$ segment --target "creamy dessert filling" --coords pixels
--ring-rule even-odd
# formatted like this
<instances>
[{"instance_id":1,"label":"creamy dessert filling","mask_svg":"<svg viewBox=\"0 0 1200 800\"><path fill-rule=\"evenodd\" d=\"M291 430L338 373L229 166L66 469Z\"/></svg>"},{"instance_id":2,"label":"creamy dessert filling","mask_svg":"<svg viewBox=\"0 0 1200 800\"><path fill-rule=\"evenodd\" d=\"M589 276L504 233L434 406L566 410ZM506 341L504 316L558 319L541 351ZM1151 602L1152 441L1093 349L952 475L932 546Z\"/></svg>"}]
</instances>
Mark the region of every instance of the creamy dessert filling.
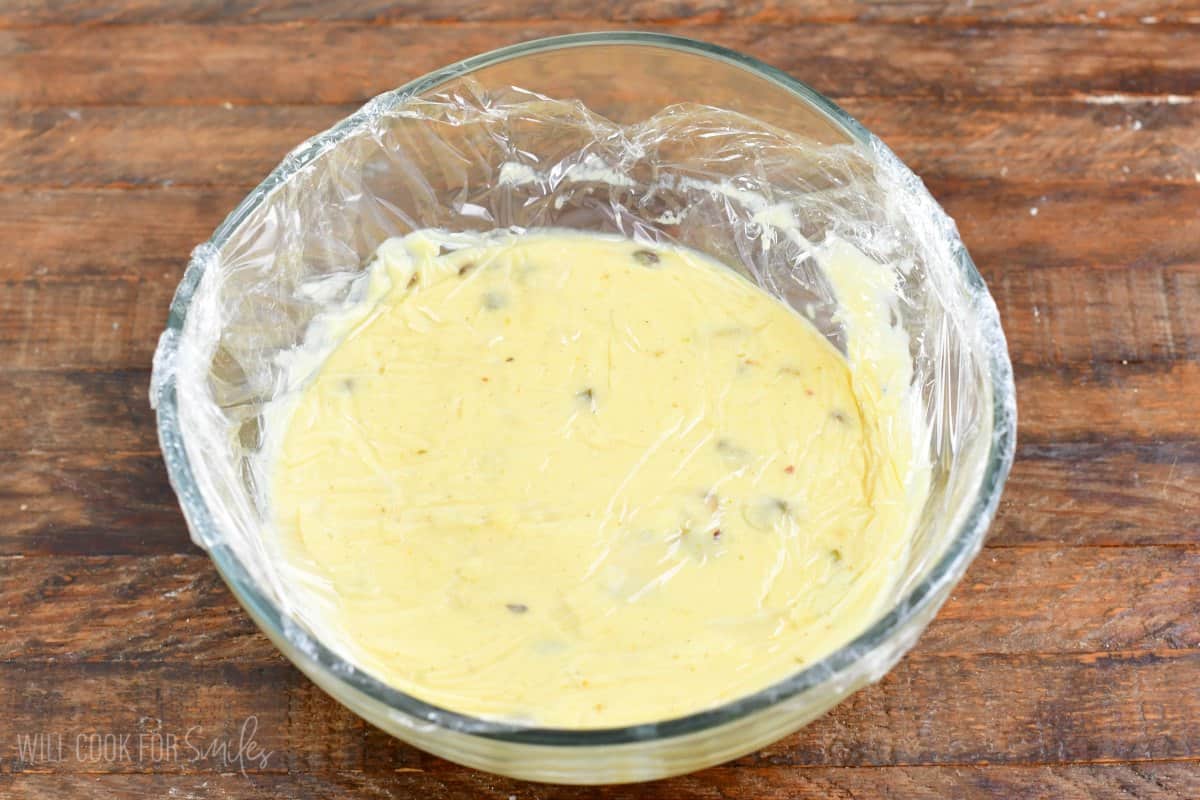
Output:
<instances>
[{"instance_id":1,"label":"creamy dessert filling","mask_svg":"<svg viewBox=\"0 0 1200 800\"><path fill-rule=\"evenodd\" d=\"M846 351L841 352L801 315L738 274L694 251L566 230L484 235L419 232L380 246L363 298L325 321L294 390L269 413L270 499L283 559L320 579L311 620L362 669L418 698L457 712L556 727L607 727L673 718L752 693L814 662L860 634L885 608L904 560L929 479L907 338L896 322L894 276L844 243L826 242L819 256L836 298Z\"/></svg>"}]
</instances>

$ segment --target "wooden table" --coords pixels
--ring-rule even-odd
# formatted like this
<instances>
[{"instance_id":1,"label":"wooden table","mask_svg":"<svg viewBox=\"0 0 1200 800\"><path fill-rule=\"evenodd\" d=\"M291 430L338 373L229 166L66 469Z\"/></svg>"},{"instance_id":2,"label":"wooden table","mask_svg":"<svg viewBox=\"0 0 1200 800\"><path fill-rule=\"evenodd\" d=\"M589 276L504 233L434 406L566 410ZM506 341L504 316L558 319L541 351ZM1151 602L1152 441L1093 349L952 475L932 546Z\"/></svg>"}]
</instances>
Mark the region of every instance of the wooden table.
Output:
<instances>
[{"instance_id":1,"label":"wooden table","mask_svg":"<svg viewBox=\"0 0 1200 800\"><path fill-rule=\"evenodd\" d=\"M0 4L0 671L0 797L122 797L869 798L1200 798L1200 209L1200 4L1196 0L1026 3L897 0L877 6L810 0L614 0L467 0L335 3L270 0L185 0L163 10L152 0L6 0ZM347 114L368 97L454 59L523 39L607 27L663 30L737 47L829 93L893 146L951 212L996 297L1009 338L1021 403L1019 456L987 547L915 650L888 676L794 736L729 765L655 784L587 790L525 784L456 767L390 739L333 702L279 656L243 613L187 534L160 460L147 392L151 354L188 253L294 144ZM247 731L257 750L238 746Z\"/></svg>"}]
</instances>

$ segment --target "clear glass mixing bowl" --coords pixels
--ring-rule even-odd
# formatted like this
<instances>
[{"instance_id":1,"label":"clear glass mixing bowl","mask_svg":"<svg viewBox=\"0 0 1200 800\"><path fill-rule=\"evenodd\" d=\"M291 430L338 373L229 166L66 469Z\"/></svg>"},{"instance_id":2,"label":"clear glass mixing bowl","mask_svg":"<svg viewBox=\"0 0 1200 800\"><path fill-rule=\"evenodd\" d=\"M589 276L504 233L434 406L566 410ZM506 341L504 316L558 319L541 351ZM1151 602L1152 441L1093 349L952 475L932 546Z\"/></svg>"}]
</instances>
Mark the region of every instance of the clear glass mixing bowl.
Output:
<instances>
[{"instance_id":1,"label":"clear glass mixing bowl","mask_svg":"<svg viewBox=\"0 0 1200 800\"><path fill-rule=\"evenodd\" d=\"M363 110L298 148L244 201L196 252L174 299L156 358L151 393L167 468L194 539L207 549L235 596L283 653L325 691L380 728L431 753L480 769L539 781L585 783L648 780L699 769L748 753L801 727L865 684L879 679L915 642L980 548L1014 455L1015 405L1011 368L994 304L956 233L921 185L868 131L816 91L771 67L719 47L676 37L639 33L599 33L550 38L499 50L442 69L372 101ZM561 730L488 721L432 706L366 675L312 635L289 611L258 535L260 510L245 459L261 442L258 410L277 388L272 357L298 344L317 306L297 299L298 280L354 273L384 237L422 227L488 227L523 222L644 234L648 222L622 223L604 186L591 185L555 203L498 201L491 193L500 165L451 119L431 120L406 111L427 98L512 96L511 87L574 101L619 125L632 125L683 102L739 112L794 135L816 154L832 146L854 157L808 172L778 173L810 194L817 209L837 206L839 192L864 181L878 191L853 194L869 235L887 234L888 215L872 216L871 203L886 206L891 192L904 195L902 222L919 228L926 248L945 255L941 273L916 254L904 277L908 302L898 311L912 339L933 439L933 489L889 611L846 646L763 691L689 716L615 729ZM679 241L709 252L770 288L837 337L816 289L773 280L795 265L767 263L738 242L720 241L712 224L669 228ZM549 163L580 131L577 118L561 126L505 122L506 151ZM739 142L766 141L775 135L752 133L705 157L707 176L735 178L755 162L738 157ZM669 125L659 142L682 164L703 139L673 134ZM670 199L649 212L674 215L684 202L730 209L728 200L705 194ZM756 177L759 187L776 179L769 169ZM789 258L786 246L771 258Z\"/></svg>"}]
</instances>

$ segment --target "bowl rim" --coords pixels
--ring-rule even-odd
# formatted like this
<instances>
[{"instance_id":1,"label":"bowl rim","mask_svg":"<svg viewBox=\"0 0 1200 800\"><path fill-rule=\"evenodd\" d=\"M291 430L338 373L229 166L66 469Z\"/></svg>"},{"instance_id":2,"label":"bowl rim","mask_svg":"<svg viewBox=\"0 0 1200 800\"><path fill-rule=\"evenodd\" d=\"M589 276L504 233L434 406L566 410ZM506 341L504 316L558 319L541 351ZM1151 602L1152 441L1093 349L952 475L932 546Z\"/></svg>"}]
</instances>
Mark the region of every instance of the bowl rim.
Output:
<instances>
[{"instance_id":1,"label":"bowl rim","mask_svg":"<svg viewBox=\"0 0 1200 800\"><path fill-rule=\"evenodd\" d=\"M979 307L989 341L988 370L992 383L993 427L989 453L973 500L954 537L923 580L866 630L826 657L761 690L708 709L667 720L615 727L579 729L544 727L483 719L437 706L392 687L353 666L293 622L259 588L230 546L219 543L205 549L239 602L274 642L286 641L285 654L304 671L330 680L410 718L409 725L431 724L463 734L512 743L571 748L626 744L684 736L723 726L809 690L849 670L906 630L906 624L940 598L947 584L957 581L979 549L997 506L1015 454L1016 427L1013 373L997 311L983 280L956 232L951 232L954 252L966 283L988 301ZM276 187L353 132L381 107L392 107L464 74L524 56L580 46L617 45L663 48L703 56L738 67L778 85L819 111L861 145L886 149L864 126L815 89L754 58L720 46L680 36L637 31L609 31L546 37L501 48L441 68L376 97L350 116L298 146L222 222L202 249L217 250ZM180 429L174 369L167 369L161 379L152 381L151 400L157 411L157 427L168 475L195 540L220 543L220 531L195 481ZM173 298L155 364L173 362L192 298L199 284L207 260L193 256ZM893 653L897 659L908 647Z\"/></svg>"}]
</instances>

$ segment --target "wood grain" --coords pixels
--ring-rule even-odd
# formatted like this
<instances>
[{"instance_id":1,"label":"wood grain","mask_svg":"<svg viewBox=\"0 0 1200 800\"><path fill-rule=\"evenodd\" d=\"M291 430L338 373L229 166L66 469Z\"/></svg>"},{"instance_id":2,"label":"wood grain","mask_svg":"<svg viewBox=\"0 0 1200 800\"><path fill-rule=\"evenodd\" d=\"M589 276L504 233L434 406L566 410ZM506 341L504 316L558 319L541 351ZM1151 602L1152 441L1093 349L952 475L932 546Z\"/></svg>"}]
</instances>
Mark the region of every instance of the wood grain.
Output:
<instances>
[{"instance_id":1,"label":"wood grain","mask_svg":"<svg viewBox=\"0 0 1200 800\"><path fill-rule=\"evenodd\" d=\"M1043 548L987 549L981 554L921 639L919 652L926 655L946 653L1101 652L1119 650L1161 650L1200 647L1200 588L1193 578L1200 573L1200 552L1175 547L1087 548Z\"/></svg>"},{"instance_id":2,"label":"wood grain","mask_svg":"<svg viewBox=\"0 0 1200 800\"><path fill-rule=\"evenodd\" d=\"M995 179L961 182L933 179L926 180L929 190L955 220L973 258L989 280L996 281L1007 270L1019 266L1033 268L1086 266L1127 270L1200 264L1200 182L1126 184L1115 181L1093 184L1056 186L1041 180L1025 183L997 177L1005 166L999 165Z\"/></svg>"},{"instance_id":3,"label":"wood grain","mask_svg":"<svg viewBox=\"0 0 1200 800\"><path fill-rule=\"evenodd\" d=\"M884 139L919 174L930 180L988 180L1003 178L1028 184L1098 183L1103 185L1155 182L1195 185L1200 171L1200 153L1187 134L1200 122L1200 103L1099 104L1065 101L961 101L950 107L939 101L845 98L843 106ZM0 184L29 187L250 186L263 178L291 148L352 112L355 105L332 106L162 107L107 107L13 111L0 118L0 150L9 155L0 164Z\"/></svg>"},{"instance_id":4,"label":"wood grain","mask_svg":"<svg viewBox=\"0 0 1200 800\"><path fill-rule=\"evenodd\" d=\"M149 370L142 369L118 371L76 371L49 373L6 371L0 379L0 406L9 416L0 427L0 452L13 453L129 453L152 454L158 451L154 416L149 404Z\"/></svg>"},{"instance_id":5,"label":"wood grain","mask_svg":"<svg viewBox=\"0 0 1200 800\"><path fill-rule=\"evenodd\" d=\"M227 775L212 773L184 776L144 774L89 775L21 773L11 778L8 787L13 799L102 795L135 798L160 798L170 790L189 800L254 800L287 797L356 797L386 800L397 797L445 798L469 797L493 800L713 800L717 798L751 797L766 800L854 800L858 798L903 798L923 800L969 797L984 800L1128 800L1133 797L1149 800L1191 800L1200 794L1200 770L1195 762L1157 762L1149 764L1119 764L1017 767L1009 766L928 766L881 768L826 768L718 767L696 774L648 784L600 787L559 787L530 784L451 767L404 767L366 771L334 771L318 773Z\"/></svg>"},{"instance_id":6,"label":"wood grain","mask_svg":"<svg viewBox=\"0 0 1200 800\"><path fill-rule=\"evenodd\" d=\"M921 655L954 655L1200 649L1200 588L1193 579L1200 567L1200 551L1176 547L1110 548L1080 547L1063 549L1023 548L988 549L979 557L920 642ZM206 555L66 556L39 559L31 547L27 558L0 558L0 608L4 608L0 661L185 663L270 662L283 659L230 595ZM105 609L102 616L89 615L87 609Z\"/></svg>"},{"instance_id":7,"label":"wood grain","mask_svg":"<svg viewBox=\"0 0 1200 800\"><path fill-rule=\"evenodd\" d=\"M25 367L145 369L149 364L159 336L165 327L168 309L178 278L141 281L92 279L65 281L32 280L0 284L0 370Z\"/></svg>"},{"instance_id":8,"label":"wood grain","mask_svg":"<svg viewBox=\"0 0 1200 800\"><path fill-rule=\"evenodd\" d=\"M988 541L988 548L1041 547L1051 550L1074 547L1200 546L1200 449L1192 439L1179 441L1022 444ZM158 453L122 454L122 442L92 441L90 450L25 453L0 474L0 556L140 555L194 553Z\"/></svg>"},{"instance_id":9,"label":"wood grain","mask_svg":"<svg viewBox=\"0 0 1200 800\"><path fill-rule=\"evenodd\" d=\"M892 102L845 97L842 106L885 141L919 175L927 179L974 179L1003 178L1032 183L1043 181L1093 181L1110 185L1128 182L1153 181L1194 184L1200 171L1200 151L1192 145L1189 131L1194 131L1200 118L1200 103L1084 103L1045 101L1029 104L999 101L950 105L933 101Z\"/></svg>"},{"instance_id":10,"label":"wood grain","mask_svg":"<svg viewBox=\"0 0 1200 800\"><path fill-rule=\"evenodd\" d=\"M1022 368L1017 377L1017 392L1021 410L1019 433L1035 440L1080 441L1102 442L1122 438L1146 441L1194 436L1196 429L1194 413L1190 413L1190 400L1200 388L1200 362L1178 361L1167 364L1146 363L1104 364L1061 368L1051 371Z\"/></svg>"},{"instance_id":11,"label":"wood grain","mask_svg":"<svg viewBox=\"0 0 1200 800\"><path fill-rule=\"evenodd\" d=\"M1023 183L1004 179L961 181L929 180L929 190L957 221L970 252L991 281L1015 267L1147 268L1200 265L1200 215L1186 212L1200 208L1200 183L1072 184ZM0 240L20 242L22 247L0 250L0 280L77 277L162 279L176 282L192 246L204 240L245 195L259 175L246 174L243 186L126 190L116 189L40 189L0 191ZM129 236L129 225L136 224L136 236ZM1132 215L1138 224L1125 224Z\"/></svg>"},{"instance_id":12,"label":"wood grain","mask_svg":"<svg viewBox=\"0 0 1200 800\"><path fill-rule=\"evenodd\" d=\"M135 277L177 283L192 248L209 237L220 222L231 212L252 187L256 176L247 175L242 186L207 189L180 188L150 191L127 191L118 189L50 190L0 190L0 240L22 243L20 248L6 248L0 254L0 279L9 281L86 276L112 280Z\"/></svg>"},{"instance_id":13,"label":"wood grain","mask_svg":"<svg viewBox=\"0 0 1200 800\"><path fill-rule=\"evenodd\" d=\"M1197 358L1200 348L1200 215L1179 214L1181 209L1200 206L1200 186L1060 187L1047 190L1003 182L936 185L932 187L955 216L1000 308L1014 361L1022 365L1049 366L1095 361L1160 361ZM148 364L188 252L240 198L240 189L176 189L146 192L71 189L0 193L0 237L24 243L0 255L0 292L0 368L143 368ZM1122 206L1138 216L1138 225L1111 237L1104 232L1119 227ZM137 220L144 235L133 239L125 233L130 220Z\"/></svg>"},{"instance_id":14,"label":"wood grain","mask_svg":"<svg viewBox=\"0 0 1200 800\"><path fill-rule=\"evenodd\" d=\"M353 105L337 106L223 108L219 107L47 109L9 112L0 118L0 151L8 154L6 169L0 161L0 183L13 186L164 187L179 185L253 187L294 147L355 110Z\"/></svg>"},{"instance_id":15,"label":"wood grain","mask_svg":"<svg viewBox=\"0 0 1200 800\"><path fill-rule=\"evenodd\" d=\"M1174 798L1200 798L1200 446L1195 405L1200 379L1200 9L1193 0L831 2L827 0L572 0L336 2L332 0L12 0L0 4L0 235L0 333L0 797L459 797L622 800L637 798ZM462 56L537 36L613 26L689 35L741 49L814 84L883 137L922 177L953 216L994 295L1007 331L1021 406L1018 458L985 548L915 649L893 672L799 733L730 765L650 785L586 788L533 785L466 770L422 753L367 725L307 682L254 627L187 533L161 463L147 393L149 357L188 253L293 146L348 114L366 98ZM21 758L17 734L85 733L193 732L196 743L235 739L250 715L267 764L224 764L219 758L48 763Z\"/></svg>"},{"instance_id":16,"label":"wood grain","mask_svg":"<svg viewBox=\"0 0 1200 800\"><path fill-rule=\"evenodd\" d=\"M642 0L613 0L600 7L587 0L514 0L510 2L459 0L430 3L418 0L372 0L349 4L332 0L185 0L166 6L162 0L59 0L53 4L29 0L11 0L0 9L0 24L11 26L66 24L123 24L160 22L169 14L171 21L210 24L257 22L309 22L327 20L348 20L369 23L416 20L443 23L553 19L618 21L626 23L665 22L719 22L731 25L754 23L792 24L809 22L836 21L962 24L979 23L1029 24L1064 23L1111 26L1124 23L1152 26L1200 23L1200 16L1189 0L1119 0L1105 3L1103 9L1088 0L1065 0L1056 3L1008 2L1001 0L901 0L883 3L804 0L674 0L665 3Z\"/></svg>"},{"instance_id":17,"label":"wood grain","mask_svg":"<svg viewBox=\"0 0 1200 800\"><path fill-rule=\"evenodd\" d=\"M812 768L801 770L765 767L716 768L692 775L642 785L598 787L560 787L533 785L467 770L404 768L389 770L252 776L206 774L197 776L32 774L15 775L10 784L13 800L54 796L85 796L92 792L131 798L159 798L170 787L189 800L214 800L292 797L356 797L386 799L414 796L436 800L459 797L472 797L490 800L559 800L711 800L723 797L752 797L764 800L854 800L858 798L906 798L922 800L968 797L990 800L1129 800L1130 796L1150 800L1190 800L1200 794L1200 771L1194 762L1129 765L851 768Z\"/></svg>"},{"instance_id":18,"label":"wood grain","mask_svg":"<svg viewBox=\"0 0 1200 800\"><path fill-rule=\"evenodd\" d=\"M1125 653L940 656L913 652L878 684L862 690L800 732L734 763L740 766L837 766L1106 763L1116 760L1133 762L1195 758L1194 743L1200 735L1200 693L1181 691L1180 675L1195 675L1200 666L1200 650ZM169 731L202 724L207 731L233 736L246 716L257 714L261 747L279 752L288 770L363 768L366 759L364 723L321 692L289 664L240 662L213 664L89 662L0 662L0 712L10 731L137 732L156 719ZM108 762L61 762L53 767L62 772L190 771L187 763L150 764L134 759ZM399 745L385 756L392 767L421 764L430 758Z\"/></svg>"},{"instance_id":19,"label":"wood grain","mask_svg":"<svg viewBox=\"0 0 1200 800\"><path fill-rule=\"evenodd\" d=\"M1130 761L1194 757L1197 693L1180 692L1179 674L1194 674L1200 652L1182 651L1070 655L983 655L966 657L910 655L877 685L861 691L808 728L736 763L746 764L845 765L980 763L999 764Z\"/></svg>"},{"instance_id":20,"label":"wood grain","mask_svg":"<svg viewBox=\"0 0 1200 800\"><path fill-rule=\"evenodd\" d=\"M1021 368L1050 368L1091 363L1102 373L1107 362L1119 373L1130 364L1168 363L1195 359L1200 351L1200 264L1183 268L1148 267L1107 270L1068 268L1009 267L985 263L979 265L998 307L1014 364Z\"/></svg>"},{"instance_id":21,"label":"wood grain","mask_svg":"<svg viewBox=\"0 0 1200 800\"><path fill-rule=\"evenodd\" d=\"M1044 366L1090 361L1153 361L1196 358L1200 343L1200 215L1178 214L1181 208L1200 204L1200 186L1129 187L1112 190L1064 188L1038 193L1038 187L951 183L944 191L947 208L962 220L963 232L996 298L1016 363ZM0 193L0 232L26 243L0 256L0 275L36 277L0 283L0 368L141 368L148 364L187 252L239 200L240 190L183 189L148 193L104 190L52 190ZM1140 223L1118 239L1101 234L1119 223L1114 203L1136 208ZM144 220L145 238L130 239L124 226L132 219ZM60 276L97 276L97 280L54 280ZM1073 260L1086 266L1058 266Z\"/></svg>"},{"instance_id":22,"label":"wood grain","mask_svg":"<svg viewBox=\"0 0 1200 800\"><path fill-rule=\"evenodd\" d=\"M78 735L102 734L131 735L130 753L66 758L50 764L56 772L190 772L194 771L237 772L239 767L220 756L205 758L208 741L237 739L247 717L257 720L254 738L260 747L277 754L273 762L246 764L247 772L283 772L292 769L361 767L364 722L330 699L285 661L257 663L191 664L94 663L60 664L13 662L0 664L0 706L8 731L72 731L67 746L72 748ZM149 743L139 757L137 750L139 735L175 734L181 755L155 760L148 755ZM12 772L37 765L38 759L18 754ZM187 746L196 746L202 753L197 757Z\"/></svg>"},{"instance_id":23,"label":"wood grain","mask_svg":"<svg viewBox=\"0 0 1200 800\"><path fill-rule=\"evenodd\" d=\"M1094 364L1049 368L1025 367L1018 370L1017 391L1021 404L1020 435L1025 440L1047 443L1120 441L1127 440L1189 439L1195 435L1195 420L1188 406L1200 390L1200 362L1181 361L1164 363ZM157 446L152 414L148 402L149 373L145 370L91 371L41 371L7 370L0 382L0 408L6 415L0 428L0 452L154 452Z\"/></svg>"},{"instance_id":24,"label":"wood grain","mask_svg":"<svg viewBox=\"0 0 1200 800\"><path fill-rule=\"evenodd\" d=\"M1003 320L1013 361L1021 367L1048 368L1107 362L1166 362L1200 356L1200 260L1196 265L1177 268L1144 267L1136 270L1101 270L1085 268L981 265ZM14 369L145 369L151 361L182 266L182 261L150 279L50 278L0 283L0 373Z\"/></svg>"},{"instance_id":25,"label":"wood grain","mask_svg":"<svg viewBox=\"0 0 1200 800\"><path fill-rule=\"evenodd\" d=\"M0 661L174 662L184 664L216 664L235 661L262 663L287 663L236 602L206 555L190 547L192 554L167 556L0 558L0 597L4 602L4 638L0 645ZM94 618L85 610L103 608L104 615ZM78 613L67 616L64 609L75 609ZM184 538L182 522L175 525Z\"/></svg>"},{"instance_id":26,"label":"wood grain","mask_svg":"<svg viewBox=\"0 0 1200 800\"><path fill-rule=\"evenodd\" d=\"M1200 378L1200 364L1184 362L1166 365L1109 365L1107 374L1091 367L1086 373L1035 372L1022 376L1017 389L1022 398L1021 457L1013 472L993 535L994 544L1132 544L1196 543L1198 538L1200 458L1188 409ZM12 410L0 436L0 450L26 454L0 476L0 552L83 553L179 552L187 547L157 453L153 417L146 398L148 373L132 371L8 372L9 383L0 382L0 407Z\"/></svg>"},{"instance_id":27,"label":"wood grain","mask_svg":"<svg viewBox=\"0 0 1200 800\"><path fill-rule=\"evenodd\" d=\"M102 449L91 452L26 453L0 472L0 555L16 556L29 555L192 553L198 552L190 542L160 453L126 454L113 447L106 452Z\"/></svg>"},{"instance_id":28,"label":"wood grain","mask_svg":"<svg viewBox=\"0 0 1200 800\"><path fill-rule=\"evenodd\" d=\"M1018 447L1018 459L1012 470L988 542L994 547L1036 545L1053 548L1080 545L1135 546L1200 543L1200 451L1190 437L1183 440L1120 441L1098 434L1089 442L1025 442Z\"/></svg>"},{"instance_id":29,"label":"wood grain","mask_svg":"<svg viewBox=\"0 0 1200 800\"><path fill-rule=\"evenodd\" d=\"M204 26L178 25L41 27L0 32L0 94L20 106L322 104L358 103L449 63L501 45L584 30L622 28L621 23L549 23L524 20L513 23L439 25L314 23L301 26ZM742 24L643 26L748 52L835 97L936 98L1090 97L1125 94L1188 98L1200 94L1200 27L1067 28L951 27L925 25L764 25ZM887 53L892 68L879 70L879 53Z\"/></svg>"}]
</instances>

